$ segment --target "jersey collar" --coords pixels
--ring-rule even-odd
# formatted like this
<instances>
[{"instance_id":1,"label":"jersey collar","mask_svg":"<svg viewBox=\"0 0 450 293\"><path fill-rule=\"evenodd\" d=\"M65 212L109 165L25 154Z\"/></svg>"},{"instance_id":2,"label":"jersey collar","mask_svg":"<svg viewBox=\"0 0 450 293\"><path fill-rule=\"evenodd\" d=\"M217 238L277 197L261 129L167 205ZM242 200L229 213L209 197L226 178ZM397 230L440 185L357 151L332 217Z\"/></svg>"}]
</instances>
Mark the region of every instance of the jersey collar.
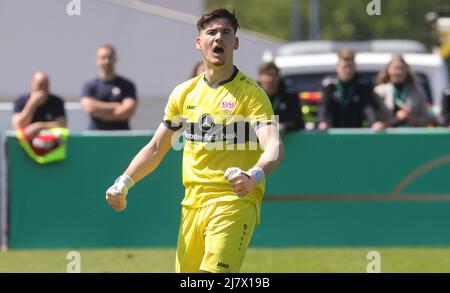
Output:
<instances>
[{"instance_id":1,"label":"jersey collar","mask_svg":"<svg viewBox=\"0 0 450 293\"><path fill-rule=\"evenodd\" d=\"M203 79L208 86L212 88L218 88L218 87L223 85L227 83L232 81L237 75L239 71L236 66L233 66L233 72L230 78L227 79L223 81L219 82L215 84L214 84L210 82L206 79L206 75L204 75Z\"/></svg>"}]
</instances>

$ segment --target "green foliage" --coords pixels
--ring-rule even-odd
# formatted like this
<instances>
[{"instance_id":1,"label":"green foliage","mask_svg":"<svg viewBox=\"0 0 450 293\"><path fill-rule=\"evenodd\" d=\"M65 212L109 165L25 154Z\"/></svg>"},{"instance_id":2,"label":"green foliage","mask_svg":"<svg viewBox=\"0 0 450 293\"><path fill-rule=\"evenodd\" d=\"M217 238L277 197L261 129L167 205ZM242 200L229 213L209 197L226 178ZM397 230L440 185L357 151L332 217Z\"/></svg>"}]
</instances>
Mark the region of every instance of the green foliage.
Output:
<instances>
[{"instance_id":1,"label":"green foliage","mask_svg":"<svg viewBox=\"0 0 450 293\"><path fill-rule=\"evenodd\" d=\"M243 28L248 29L263 33L284 39L289 39L290 33L290 22L291 0L281 0L277 1L269 0L207 0L207 8L211 8L224 7L230 9L234 8L242 29Z\"/></svg>"},{"instance_id":2,"label":"green foliage","mask_svg":"<svg viewBox=\"0 0 450 293\"><path fill-rule=\"evenodd\" d=\"M448 5L448 0L388 0L381 0L381 15L369 16L365 9L371 0L355 0L349 1L327 0L320 0L320 9L321 38L332 40L357 40L401 38L418 40L428 45L432 43L431 36L425 24L424 18L425 14L438 6ZM292 0L207 0L207 8L231 6L235 8L242 27L248 29L263 33L287 40L290 39L291 29ZM300 0L302 39L308 39L308 18L309 0Z\"/></svg>"}]
</instances>

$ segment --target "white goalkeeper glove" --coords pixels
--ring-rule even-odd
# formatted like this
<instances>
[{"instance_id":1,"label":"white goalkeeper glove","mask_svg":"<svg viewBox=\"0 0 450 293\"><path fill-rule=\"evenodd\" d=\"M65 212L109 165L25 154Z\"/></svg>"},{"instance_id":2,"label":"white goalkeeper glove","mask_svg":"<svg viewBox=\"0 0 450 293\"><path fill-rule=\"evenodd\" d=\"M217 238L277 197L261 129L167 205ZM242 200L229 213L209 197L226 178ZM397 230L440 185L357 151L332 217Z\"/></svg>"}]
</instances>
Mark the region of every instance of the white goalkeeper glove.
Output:
<instances>
[{"instance_id":1,"label":"white goalkeeper glove","mask_svg":"<svg viewBox=\"0 0 450 293\"><path fill-rule=\"evenodd\" d=\"M239 168L235 167L230 167L225 172L225 177L230 183L233 189L237 195L241 197L246 195L250 193L256 185L260 182L265 178L265 174L262 168L258 167L254 167L245 172Z\"/></svg>"},{"instance_id":2,"label":"white goalkeeper glove","mask_svg":"<svg viewBox=\"0 0 450 293\"><path fill-rule=\"evenodd\" d=\"M128 190L134 185L134 181L130 176L126 175L122 175L117 178L113 185L106 190L106 198L107 202L111 205L111 207L117 211L122 211L126 208L127 204L126 198Z\"/></svg>"}]
</instances>

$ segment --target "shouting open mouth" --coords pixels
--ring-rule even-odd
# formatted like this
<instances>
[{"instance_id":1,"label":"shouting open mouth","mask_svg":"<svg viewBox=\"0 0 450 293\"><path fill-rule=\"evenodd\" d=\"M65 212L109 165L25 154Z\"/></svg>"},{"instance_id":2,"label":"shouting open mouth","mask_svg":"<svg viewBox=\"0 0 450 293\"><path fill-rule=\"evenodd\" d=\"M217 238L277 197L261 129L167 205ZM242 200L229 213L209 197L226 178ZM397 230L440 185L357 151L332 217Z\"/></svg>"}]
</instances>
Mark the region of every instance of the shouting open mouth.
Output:
<instances>
[{"instance_id":1,"label":"shouting open mouth","mask_svg":"<svg viewBox=\"0 0 450 293\"><path fill-rule=\"evenodd\" d=\"M224 53L224 49L222 47L216 46L217 47L213 48L213 53L216 55L222 55Z\"/></svg>"}]
</instances>

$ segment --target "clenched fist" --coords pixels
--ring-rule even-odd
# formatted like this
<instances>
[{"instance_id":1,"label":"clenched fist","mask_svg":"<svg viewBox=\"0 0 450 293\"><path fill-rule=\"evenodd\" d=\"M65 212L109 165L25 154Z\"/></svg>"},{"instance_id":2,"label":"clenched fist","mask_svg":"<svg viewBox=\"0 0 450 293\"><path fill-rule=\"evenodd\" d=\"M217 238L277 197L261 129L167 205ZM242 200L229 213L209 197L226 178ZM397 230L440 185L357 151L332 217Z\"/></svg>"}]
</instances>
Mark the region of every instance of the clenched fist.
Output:
<instances>
[{"instance_id":1,"label":"clenched fist","mask_svg":"<svg viewBox=\"0 0 450 293\"><path fill-rule=\"evenodd\" d=\"M258 176L252 172L252 169L246 172L237 167L228 168L225 172L225 178L229 181L231 185L233 190L235 191L238 196L242 197L248 195L253 189L260 181Z\"/></svg>"},{"instance_id":2,"label":"clenched fist","mask_svg":"<svg viewBox=\"0 0 450 293\"><path fill-rule=\"evenodd\" d=\"M135 184L132 178L126 175L123 175L118 178L112 186L107 189L106 194L106 199L108 203L111 207L117 211L122 211L126 208L127 204L126 198L129 187L130 188Z\"/></svg>"}]
</instances>

